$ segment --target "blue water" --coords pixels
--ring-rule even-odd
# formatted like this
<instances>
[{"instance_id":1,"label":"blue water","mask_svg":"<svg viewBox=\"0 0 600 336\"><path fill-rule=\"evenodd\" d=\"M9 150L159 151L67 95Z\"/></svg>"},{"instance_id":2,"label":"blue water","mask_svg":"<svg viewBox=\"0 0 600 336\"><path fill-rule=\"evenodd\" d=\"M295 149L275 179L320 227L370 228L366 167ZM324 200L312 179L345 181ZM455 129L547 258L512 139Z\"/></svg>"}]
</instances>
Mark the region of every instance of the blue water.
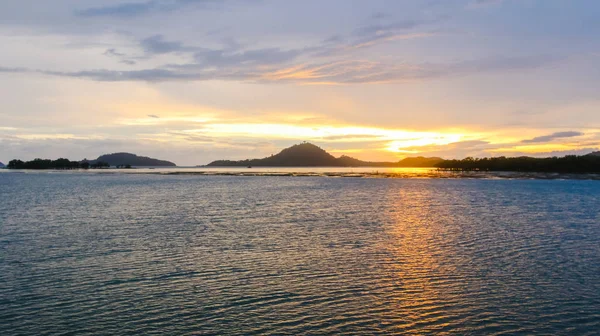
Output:
<instances>
[{"instance_id":1,"label":"blue water","mask_svg":"<svg viewBox=\"0 0 600 336\"><path fill-rule=\"evenodd\" d=\"M600 181L449 179L368 179L364 178L203 176L61 173L4 173L0 175L0 335L185 335L454 334L487 335L518 334L589 335L600 334Z\"/></svg>"}]
</instances>

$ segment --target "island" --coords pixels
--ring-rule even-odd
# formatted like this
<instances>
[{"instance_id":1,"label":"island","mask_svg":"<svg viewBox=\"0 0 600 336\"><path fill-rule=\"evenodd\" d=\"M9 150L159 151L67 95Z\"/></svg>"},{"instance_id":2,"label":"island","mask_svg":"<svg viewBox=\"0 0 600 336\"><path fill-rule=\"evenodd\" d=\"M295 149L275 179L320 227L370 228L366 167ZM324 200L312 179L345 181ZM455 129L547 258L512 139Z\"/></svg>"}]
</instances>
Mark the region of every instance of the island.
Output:
<instances>
[{"instance_id":1,"label":"island","mask_svg":"<svg viewBox=\"0 0 600 336\"><path fill-rule=\"evenodd\" d=\"M54 160L37 158L30 161L24 161L16 159L10 161L7 167L9 169L31 169L38 170L53 169L60 170L83 169L97 169L108 168L112 166L119 168L132 168L133 166L156 167L173 167L177 165L169 161L155 159L143 156L139 156L129 153L114 153L102 155L95 160L89 160L85 159L80 161L72 161L65 158L61 158Z\"/></svg>"},{"instance_id":2,"label":"island","mask_svg":"<svg viewBox=\"0 0 600 336\"><path fill-rule=\"evenodd\" d=\"M297 144L283 150L277 154L261 159L251 159L235 161L227 160L219 160L209 163L206 167L229 167L233 166L246 167L347 167L433 167L444 159L436 157L416 157L406 158L397 162L381 162L363 161L349 156L343 155L337 158L318 146L307 142Z\"/></svg>"},{"instance_id":3,"label":"island","mask_svg":"<svg viewBox=\"0 0 600 336\"><path fill-rule=\"evenodd\" d=\"M135 154L123 152L118 152L120 153L115 153L102 155L95 160L87 161L91 164L98 162L107 162L110 166L121 167L133 166L134 167L174 167L177 165L174 163L169 161L152 158L144 156L139 156Z\"/></svg>"},{"instance_id":4,"label":"island","mask_svg":"<svg viewBox=\"0 0 600 336\"><path fill-rule=\"evenodd\" d=\"M461 160L444 160L434 166L443 170L468 171L502 171L525 172L556 173L600 173L600 152L594 152L589 154L580 156L574 155L569 155L562 157L537 158L524 156L520 157L507 157L477 158L468 157Z\"/></svg>"}]
</instances>

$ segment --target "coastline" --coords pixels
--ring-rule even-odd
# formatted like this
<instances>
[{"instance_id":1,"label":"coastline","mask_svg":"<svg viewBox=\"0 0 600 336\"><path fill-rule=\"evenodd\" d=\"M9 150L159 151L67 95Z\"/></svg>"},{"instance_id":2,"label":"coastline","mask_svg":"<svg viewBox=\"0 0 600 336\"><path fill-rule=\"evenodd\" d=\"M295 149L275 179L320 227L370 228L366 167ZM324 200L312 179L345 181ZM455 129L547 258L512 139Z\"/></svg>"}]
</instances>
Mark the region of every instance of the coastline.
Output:
<instances>
[{"instance_id":1,"label":"coastline","mask_svg":"<svg viewBox=\"0 0 600 336\"><path fill-rule=\"evenodd\" d=\"M311 177L346 178L375 178L398 179L503 179L526 180L581 180L600 181L600 173L560 173L538 172L494 171L456 171L433 168L388 168L370 167L350 168L328 167L265 167L257 168L215 167L180 167L170 168L156 167L154 168L115 169L83 170L14 170L4 169L0 170L0 174L73 174L104 175L121 174L144 175L187 176L222 176L245 177Z\"/></svg>"}]
</instances>

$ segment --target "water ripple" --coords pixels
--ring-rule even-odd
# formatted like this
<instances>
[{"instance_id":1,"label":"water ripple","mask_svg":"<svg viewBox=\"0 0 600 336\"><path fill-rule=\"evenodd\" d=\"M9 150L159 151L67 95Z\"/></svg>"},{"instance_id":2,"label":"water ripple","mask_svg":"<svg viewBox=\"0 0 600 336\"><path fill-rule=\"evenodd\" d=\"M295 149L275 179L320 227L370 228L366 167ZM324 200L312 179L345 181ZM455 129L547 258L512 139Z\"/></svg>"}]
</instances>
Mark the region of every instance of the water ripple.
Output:
<instances>
[{"instance_id":1,"label":"water ripple","mask_svg":"<svg viewBox=\"0 0 600 336\"><path fill-rule=\"evenodd\" d=\"M77 335L152 334L196 335L437 334L503 335L514 334L593 335L600 329L600 184L595 181L443 179L339 179L310 176L300 179L281 177L121 174L0 174L0 335Z\"/></svg>"}]
</instances>

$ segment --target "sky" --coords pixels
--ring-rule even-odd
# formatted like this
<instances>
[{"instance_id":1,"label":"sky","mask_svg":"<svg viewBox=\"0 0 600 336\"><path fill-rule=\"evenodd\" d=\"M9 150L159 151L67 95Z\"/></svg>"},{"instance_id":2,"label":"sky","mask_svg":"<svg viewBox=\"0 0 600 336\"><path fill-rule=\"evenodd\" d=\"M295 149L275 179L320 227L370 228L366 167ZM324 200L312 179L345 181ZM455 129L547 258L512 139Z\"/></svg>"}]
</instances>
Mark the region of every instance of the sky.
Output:
<instances>
[{"instance_id":1,"label":"sky","mask_svg":"<svg viewBox=\"0 0 600 336\"><path fill-rule=\"evenodd\" d=\"M600 2L593 0L228 0L2 0L0 4L0 160L44 158L93 159L104 153L127 152L169 160L183 166L205 164L217 159L261 158L301 141L313 142L336 156L347 155L365 160L396 161L409 156L440 156L446 158L497 156L556 156L588 153L600 149Z\"/></svg>"}]
</instances>

